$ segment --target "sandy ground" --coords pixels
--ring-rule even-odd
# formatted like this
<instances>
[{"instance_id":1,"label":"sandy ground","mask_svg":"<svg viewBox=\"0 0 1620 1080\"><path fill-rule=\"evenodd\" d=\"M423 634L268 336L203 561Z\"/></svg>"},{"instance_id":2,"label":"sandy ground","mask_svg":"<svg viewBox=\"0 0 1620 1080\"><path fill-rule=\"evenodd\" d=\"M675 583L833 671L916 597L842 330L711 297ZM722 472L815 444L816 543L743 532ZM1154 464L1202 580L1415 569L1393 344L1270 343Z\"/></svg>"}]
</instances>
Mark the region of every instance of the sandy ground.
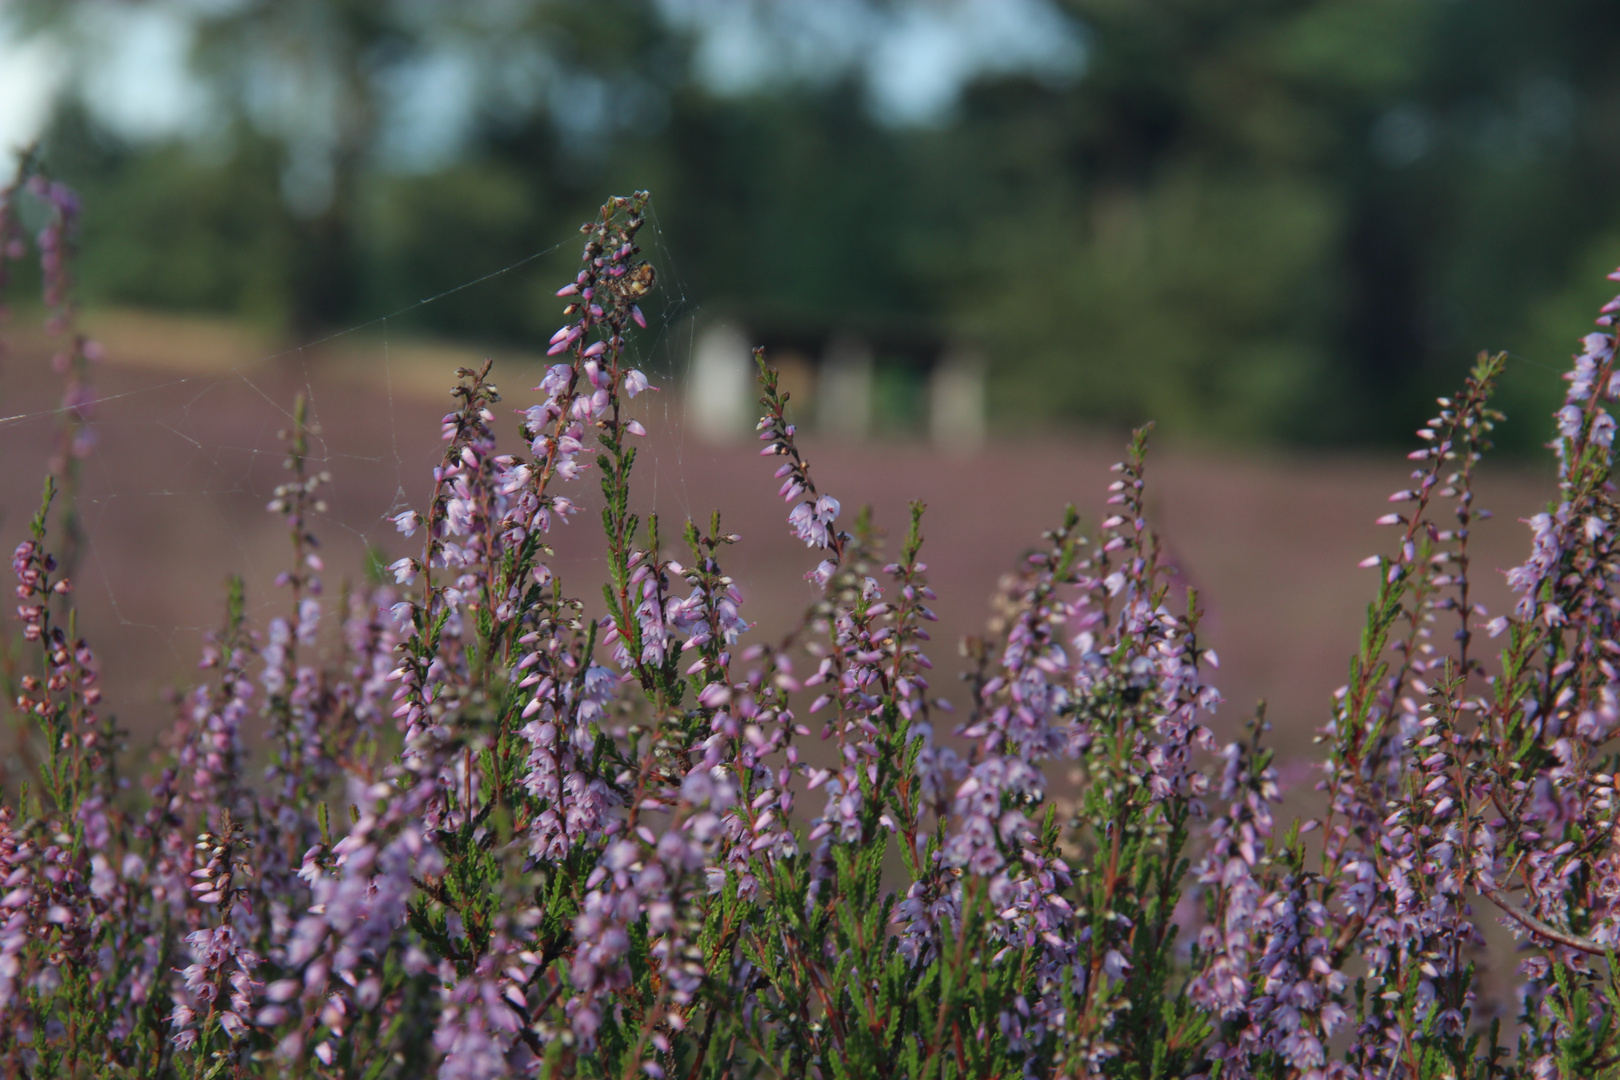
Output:
<instances>
[{"instance_id":1,"label":"sandy ground","mask_svg":"<svg viewBox=\"0 0 1620 1080\"><path fill-rule=\"evenodd\" d=\"M138 737L151 734L168 714L162 691L192 678L203 631L219 619L223 579L233 571L246 577L251 612L263 622L285 603L270 583L288 559L285 531L264 506L282 476L279 436L297 392L309 394L320 429L317 456L333 478L321 522L329 592L358 572L368 543L397 556L408 549L385 518L425 499L454 368L479 354L420 342L393 341L376 329L281 353L228 324L107 312L87 320L108 354L95 372L97 445L84 467L83 509L89 541L78 577L80 627L100 656L108 704ZM1216 726L1232 732L1265 697L1284 761L1303 761L1345 669L1376 580L1356 562L1393 542L1373 521L1408 474L1401 456L1242 456L1171 448L1153 453L1149 473L1151 519L1209 612L1205 633L1223 662L1216 678L1227 699ZM1115 438L997 440L970 457L947 457L914 443L804 444L819 485L847 507L873 503L879 523L898 534L911 498L927 502L925 555L939 598L934 652L940 691L961 700L953 675L958 638L981 627L996 581L1072 501L1093 522L1103 516L1108 467L1123 450ZM744 536L727 564L747 591L747 613L767 633L784 627L811 595L801 576L816 560L789 535L768 463L749 445L713 448L684 436L673 389L651 397L648 441L637 467L642 503L668 520L720 510L728 527ZM0 536L8 551L24 536L56 430L60 382L48 367L49 342L21 325L4 331L13 348L0 367ZM1477 536L1476 574L1481 600L1494 611L1506 605L1501 573L1528 550L1522 518L1537 510L1549 491L1550 466L1539 470L1487 468L1481 484L1482 503L1498 514ZM600 592L595 477L578 485L587 510L557 536L560 572L587 598ZM534 357L499 357L495 375L515 409L530 404L540 368Z\"/></svg>"}]
</instances>

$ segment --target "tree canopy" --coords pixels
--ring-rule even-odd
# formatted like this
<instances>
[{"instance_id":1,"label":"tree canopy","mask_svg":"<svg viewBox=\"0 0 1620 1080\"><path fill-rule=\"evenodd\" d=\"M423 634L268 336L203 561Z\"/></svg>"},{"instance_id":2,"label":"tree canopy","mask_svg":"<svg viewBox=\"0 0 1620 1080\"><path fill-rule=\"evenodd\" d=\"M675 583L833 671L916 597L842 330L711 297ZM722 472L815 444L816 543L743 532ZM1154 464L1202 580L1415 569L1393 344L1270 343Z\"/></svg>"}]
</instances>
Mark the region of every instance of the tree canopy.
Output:
<instances>
[{"instance_id":1,"label":"tree canopy","mask_svg":"<svg viewBox=\"0 0 1620 1080\"><path fill-rule=\"evenodd\" d=\"M976 340L992 361L994 403L1052 423L1130 424L1152 415L1174 436L1254 442L1362 441L1400 435L1483 347L1509 350L1502 395L1519 445L1542 442L1573 313L1592 307L1594 272L1620 260L1620 74L1595 60L1620 38L1620 10L1599 0L1260 0L1063 0L1051 9L1080 45L1073 72L984 70L937 121L899 124L871 108L871 67L837 62L741 88L720 86L699 61L708 7L641 0L374 4L357 0L250 0L228 5L168 5L190 27L201 124L167 138L121 136L80 95L65 94L44 143L51 169L87 192L82 282L91 300L237 314L300 336L443 291L565 240L603 187L652 189L654 224L678 285L664 301L804 322L921 325ZM538 282L573 255L567 244L525 274L508 275L418 311L423 331L526 343L548 331ZM774 60L802 33L792 4L757 0L753 47ZM20 25L72 43L91 5L19 6ZM463 102L451 138L412 158L412 138L447 97ZM867 0L842 6L880 28L919 4Z\"/></svg>"}]
</instances>

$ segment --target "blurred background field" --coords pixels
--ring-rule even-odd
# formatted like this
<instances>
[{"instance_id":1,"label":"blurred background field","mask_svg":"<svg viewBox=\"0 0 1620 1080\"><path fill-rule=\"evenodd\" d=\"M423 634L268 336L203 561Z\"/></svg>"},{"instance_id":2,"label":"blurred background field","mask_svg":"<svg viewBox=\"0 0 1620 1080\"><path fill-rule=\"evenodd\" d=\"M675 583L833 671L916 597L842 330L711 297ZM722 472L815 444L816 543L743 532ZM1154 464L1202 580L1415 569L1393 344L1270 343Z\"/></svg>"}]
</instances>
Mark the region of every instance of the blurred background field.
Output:
<instances>
[{"instance_id":1,"label":"blurred background field","mask_svg":"<svg viewBox=\"0 0 1620 1080\"><path fill-rule=\"evenodd\" d=\"M522 0L0 0L0 150L37 140L45 167L84 195L77 272L86 325L106 346L95 377L97 444L84 469L88 546L80 593L119 713L145 731L163 714L159 690L185 678L228 570L244 571L262 616L285 548L265 504L280 474L276 437L296 392L311 394L333 483L328 579L361 575L367 545L404 553L385 516L424 497L452 369L490 354L511 405L527 405L576 250L574 229L608 193L652 190L646 253L660 271L642 356L657 381L641 490L666 516L722 510L746 540L733 559L767 632L807 593L766 465L687 400L715 329L769 345L800 387L810 456L827 489L898 529L906 499L924 498L943 623L934 656L947 687L956 637L979 627L997 577L1070 500L1095 519L1126 429L1155 418L1156 523L1208 604L1231 726L1267 696L1288 753L1303 754L1343 671L1373 580L1354 563L1389 542L1370 523L1397 486L1410 433L1482 348L1511 352L1501 403L1511 415L1483 500L1500 514L1478 558L1487 605L1502 606L1501 568L1518 560L1550 474L1542 455L1563 367L1620 257L1620 70L1604 61L1620 41L1620 6L1592 0ZM35 499L60 396L36 315L24 304L0 332L13 346L0 368L0 535L14 544ZM566 530L560 554L586 596L597 592L591 510ZM942 392L941 370L967 372L965 397ZM954 428L936 421L965 400Z\"/></svg>"},{"instance_id":2,"label":"blurred background field","mask_svg":"<svg viewBox=\"0 0 1620 1080\"><path fill-rule=\"evenodd\" d=\"M204 633L219 622L226 575L245 576L250 612L260 626L286 609L285 592L272 587L291 550L280 518L264 511L274 486L283 480L281 439L295 394L309 395L318 425L314 459L332 474L328 513L317 520L329 596L364 582L369 549L385 562L417 550L386 518L427 499L453 368L470 358L446 347L357 336L268 357L237 330L170 317L93 318L110 358L98 370L97 441L84 469L83 513L87 538L76 590L83 628L98 651L109 701L139 737L157 731L167 715L165 691L191 678ZM1347 665L1377 574L1355 564L1392 541L1373 521L1407 476L1399 453L1212 453L1171 444L1150 453L1148 506L1173 560L1208 612L1204 629L1222 664L1213 677L1227 698L1216 727L1233 733L1265 697L1284 760L1304 761ZM1112 437L1045 434L993 440L973 455L945 455L920 442L805 439L805 451L820 485L843 500L847 522L863 504L897 543L910 499L926 501L924 557L939 598L934 636L935 689L961 706L961 636L983 633L997 583L1073 502L1093 525L1106 514L1105 491L1124 446ZM768 461L746 443L716 445L688 435L678 386L641 398L648 435L635 486L641 508L677 522L718 512L743 541L726 551L726 568L740 581L753 633L774 638L790 628L815 594L802 578L817 558L790 535ZM0 529L9 544L21 538L53 446L56 385L38 334L17 336L0 399L23 418L0 424ZM1523 560L1528 533L1517 520L1539 510L1552 480L1549 467L1499 464L1485 471L1480 500L1498 516L1479 530L1474 553L1480 600L1500 611L1509 598L1499 569ZM553 535L559 576L595 607L605 575L593 473L570 491L587 509ZM493 377L514 406L532 401L533 359L497 358Z\"/></svg>"}]
</instances>

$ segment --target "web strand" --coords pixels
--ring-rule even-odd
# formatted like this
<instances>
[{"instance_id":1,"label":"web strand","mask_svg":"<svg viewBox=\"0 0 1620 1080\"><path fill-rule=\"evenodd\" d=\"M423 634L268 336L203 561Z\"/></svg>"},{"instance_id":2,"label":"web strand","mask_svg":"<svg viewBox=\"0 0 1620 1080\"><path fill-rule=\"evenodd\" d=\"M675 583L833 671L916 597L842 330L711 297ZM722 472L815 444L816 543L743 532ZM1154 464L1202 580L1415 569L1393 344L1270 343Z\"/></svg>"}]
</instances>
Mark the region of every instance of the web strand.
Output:
<instances>
[{"instance_id":1,"label":"web strand","mask_svg":"<svg viewBox=\"0 0 1620 1080\"><path fill-rule=\"evenodd\" d=\"M318 516L315 529L342 548L350 541L363 553L375 552L396 540L390 517L407 507L421 478L411 450L436 443L437 430L422 429L416 400L405 408L399 319L534 265L571 244L566 238L515 261L345 328L198 373L186 372L130 386L143 370L139 363L103 366L101 377L114 386L83 403L94 412L90 429L121 436L115 442L127 447L131 425L146 427L155 441L178 440L165 458L172 469L148 484L127 482L129 460L116 460L104 440L92 448L86 474L102 479L79 496L86 527L81 581L105 598L102 613L122 634L139 633L169 659L159 677L181 680L196 661L197 636L215 629L218 581L162 582L161 588L193 596L179 609L150 604L150 581L130 582L131 550L144 542L130 522L158 520L217 537L210 563L223 562L250 581L246 613L256 622L284 612L283 591L266 587L291 557L281 546L266 547L267 531L253 516L263 508L264 469L284 455L274 432L292 423L291 390L303 391L315 422L308 460L313 469L331 471L341 488L350 469L370 476L349 488L378 509ZM655 381L665 387L692 350L691 319L699 312L654 212L645 233L663 298L655 324L632 343L637 364L664 375ZM334 399L334 383L314 369L333 359L332 348L369 332L342 362L373 374L382 437L369 448L334 438L342 428L321 426L323 415L354 400L347 392ZM649 396L645 407L656 430L645 443L640 497L656 510L663 484L669 483L683 511L689 510L676 396L667 392ZM62 405L17 409L0 416L0 431L27 442L19 430L60 417ZM14 505L0 507L0 521L22 522L30 509L21 486ZM130 686L129 712L147 715L155 703ZM356 570L346 556L329 574L332 585ZM166 505L157 513L133 508L141 500L162 500ZM13 357L35 364L44 360L31 345ZM30 375L29 386L49 386L52 377ZM590 595L595 582L580 579L575 590ZM515 432L515 421L502 425L503 440ZM332 591L330 616L341 620ZM233 427L221 431L222 409ZM341 426L343 417L330 414L325 421ZM661 458L673 453L673 471ZM452 364L442 372L449 386Z\"/></svg>"}]
</instances>

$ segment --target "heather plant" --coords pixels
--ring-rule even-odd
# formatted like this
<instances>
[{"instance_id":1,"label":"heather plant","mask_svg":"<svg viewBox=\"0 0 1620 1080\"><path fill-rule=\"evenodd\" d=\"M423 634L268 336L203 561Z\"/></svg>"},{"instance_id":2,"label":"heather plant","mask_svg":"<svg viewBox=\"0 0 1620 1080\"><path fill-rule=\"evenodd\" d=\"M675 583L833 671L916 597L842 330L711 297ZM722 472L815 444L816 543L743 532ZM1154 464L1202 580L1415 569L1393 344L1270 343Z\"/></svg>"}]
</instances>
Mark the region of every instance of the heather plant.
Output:
<instances>
[{"instance_id":1,"label":"heather plant","mask_svg":"<svg viewBox=\"0 0 1620 1080\"><path fill-rule=\"evenodd\" d=\"M613 198L583 230L584 250L540 384L510 422L489 364L459 371L428 503L393 519L416 550L387 567L394 581L326 594L317 531L325 474L312 471L303 401L285 435L287 478L269 503L290 533L282 615L253 627L239 581L148 773L131 772L76 616L53 521L58 475L13 557L22 631L8 668L16 719L30 730L37 766L0 804L0 1065L8 1077L1208 1077L1575 1077L1615 1072L1620 871L1610 734L1620 714L1612 456L1616 298L1583 344L1558 421L1559 490L1532 524L1532 556L1510 574L1518 604L1493 619L1471 594L1474 474L1499 418L1489 399L1505 360L1487 355L1420 432L1410 487L1393 495L1394 553L1366 561L1380 576L1364 634L1322 732L1321 809L1283 828L1263 715L1223 748L1207 726L1219 702L1195 593L1179 586L1145 517L1147 429L1135 434L1095 529L1070 509L1006 578L984 635L964 642L969 708L957 719L932 685L924 506L913 505L893 551L867 511L848 517L800 455L787 394L760 353L761 439L819 597L781 640L761 640L724 565L736 537L717 517L671 530L635 509L636 396L653 389L628 357L655 271L638 256L647 196ZM607 579L589 605L558 578L547 536L589 504L599 507ZM53 201L42 250L62 254L67 197L30 180L0 201L8 257L25 247L15 204L28 190ZM1487 973L1518 984L1511 1006L1491 1000Z\"/></svg>"}]
</instances>

